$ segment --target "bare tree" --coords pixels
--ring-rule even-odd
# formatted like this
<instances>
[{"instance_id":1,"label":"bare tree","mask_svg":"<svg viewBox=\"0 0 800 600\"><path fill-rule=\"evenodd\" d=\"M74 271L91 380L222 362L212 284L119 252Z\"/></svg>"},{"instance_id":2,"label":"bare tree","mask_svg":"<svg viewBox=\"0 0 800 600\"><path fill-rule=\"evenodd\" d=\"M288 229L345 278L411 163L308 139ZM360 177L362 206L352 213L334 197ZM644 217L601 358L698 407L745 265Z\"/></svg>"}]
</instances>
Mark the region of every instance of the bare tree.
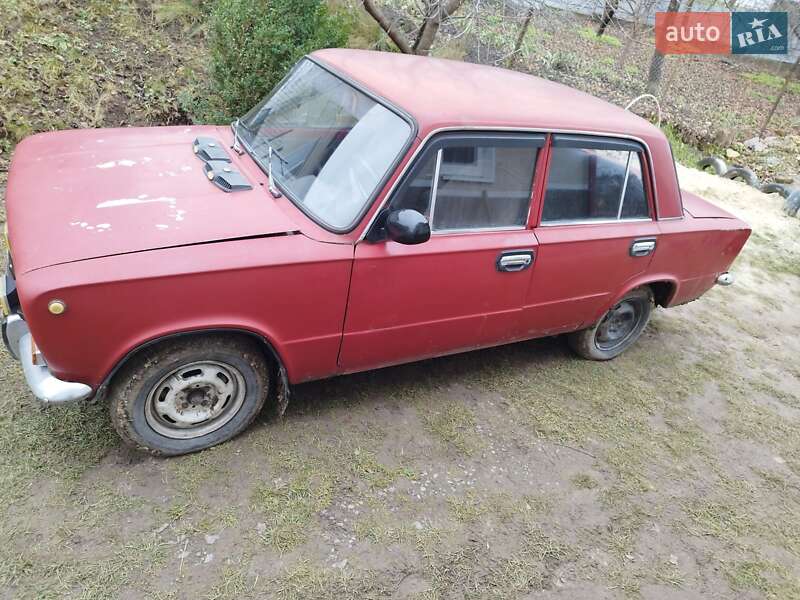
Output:
<instances>
[{"instance_id":1,"label":"bare tree","mask_svg":"<svg viewBox=\"0 0 800 600\"><path fill-rule=\"evenodd\" d=\"M800 64L800 55L799 55L792 67L786 73L784 82L777 96L774 101L768 114L760 129L759 135L763 136L770 122L789 87L791 81L798 71L798 67ZM800 25L795 25L792 29L792 34L797 37L800 30Z\"/></svg>"},{"instance_id":2,"label":"bare tree","mask_svg":"<svg viewBox=\"0 0 800 600\"><path fill-rule=\"evenodd\" d=\"M596 33L597 37L601 37L604 33L607 27L612 20L616 11L619 7L619 0L606 0L605 2L604 9L600 24Z\"/></svg>"},{"instance_id":3,"label":"bare tree","mask_svg":"<svg viewBox=\"0 0 800 600\"><path fill-rule=\"evenodd\" d=\"M642 43L642 36L644 32L650 30L647 24L647 18L654 10L658 0L627 0L627 8L631 15L631 23L629 29L622 28L620 31L625 40L616 61L616 68L621 71L627 62L634 47Z\"/></svg>"},{"instance_id":4,"label":"bare tree","mask_svg":"<svg viewBox=\"0 0 800 600\"><path fill-rule=\"evenodd\" d=\"M400 50L404 53L410 54L427 55L430 51L442 22L452 15L461 7L465 0L423 0L422 4L423 10L423 20L417 31L413 42L409 39L408 34L390 20L376 4L373 0L362 0L364 7L369 15L373 18Z\"/></svg>"},{"instance_id":5,"label":"bare tree","mask_svg":"<svg viewBox=\"0 0 800 600\"><path fill-rule=\"evenodd\" d=\"M648 75L647 88L648 93L657 96L660 88L665 59L665 55L660 52L656 46L652 57ZM670 0L667 10L667 12L678 12L680 5L680 0Z\"/></svg>"},{"instance_id":6,"label":"bare tree","mask_svg":"<svg viewBox=\"0 0 800 600\"><path fill-rule=\"evenodd\" d=\"M529 29L530 24L533 17L535 8L532 6L528 8L525 18L520 28L515 44L514 49L508 61L509 67L513 66L516 62L518 58L526 35Z\"/></svg>"}]
</instances>

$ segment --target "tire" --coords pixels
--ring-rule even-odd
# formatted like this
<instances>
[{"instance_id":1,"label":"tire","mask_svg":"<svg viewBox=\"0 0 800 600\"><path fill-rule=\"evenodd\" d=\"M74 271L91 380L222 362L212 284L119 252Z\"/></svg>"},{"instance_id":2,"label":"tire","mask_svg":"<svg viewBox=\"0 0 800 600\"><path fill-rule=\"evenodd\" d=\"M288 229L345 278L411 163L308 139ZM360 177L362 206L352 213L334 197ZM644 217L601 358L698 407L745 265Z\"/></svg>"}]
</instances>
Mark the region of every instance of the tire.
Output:
<instances>
[{"instance_id":1,"label":"tire","mask_svg":"<svg viewBox=\"0 0 800 600\"><path fill-rule=\"evenodd\" d=\"M739 179L753 187L759 188L760 186L758 178L751 169L744 167L732 167L725 172L721 177L734 180Z\"/></svg>"},{"instance_id":2,"label":"tire","mask_svg":"<svg viewBox=\"0 0 800 600\"><path fill-rule=\"evenodd\" d=\"M760 186L760 191L767 194L776 193L780 194L783 198L787 198L791 194L791 189L787 188L785 185L777 183L765 183Z\"/></svg>"},{"instance_id":3,"label":"tire","mask_svg":"<svg viewBox=\"0 0 800 600\"><path fill-rule=\"evenodd\" d=\"M705 171L707 167L711 167L714 172L718 175L721 175L727 171L728 167L726 163L723 159L718 157L709 156L703 158L697 162L697 167L701 170Z\"/></svg>"},{"instance_id":4,"label":"tire","mask_svg":"<svg viewBox=\"0 0 800 600\"><path fill-rule=\"evenodd\" d=\"M793 217L797 215L798 211L800 208L800 190L793 190L788 196L785 201L783 209L786 214Z\"/></svg>"},{"instance_id":5,"label":"tire","mask_svg":"<svg viewBox=\"0 0 800 600\"><path fill-rule=\"evenodd\" d=\"M568 342L572 350L581 357L591 360L610 360L622 353L638 339L648 323L654 307L654 297L650 287L643 287L631 291L621 299L592 327L568 334ZM619 321L618 327L611 326Z\"/></svg>"},{"instance_id":6,"label":"tire","mask_svg":"<svg viewBox=\"0 0 800 600\"><path fill-rule=\"evenodd\" d=\"M110 410L112 423L123 441L134 448L159 456L173 456L195 452L225 442L242 432L260 412L267 398L269 387L269 366L257 342L242 336L213 334L209 335L180 337L145 349L133 357L114 377L110 390Z\"/></svg>"}]
</instances>

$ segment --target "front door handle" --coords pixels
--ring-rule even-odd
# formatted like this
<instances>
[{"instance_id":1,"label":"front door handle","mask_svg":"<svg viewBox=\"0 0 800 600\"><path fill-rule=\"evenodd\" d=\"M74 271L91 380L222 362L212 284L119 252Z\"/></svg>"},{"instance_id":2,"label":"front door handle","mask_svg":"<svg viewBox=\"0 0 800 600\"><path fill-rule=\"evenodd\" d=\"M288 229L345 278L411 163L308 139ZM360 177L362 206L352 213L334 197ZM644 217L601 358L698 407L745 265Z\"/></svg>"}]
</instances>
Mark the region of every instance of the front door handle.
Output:
<instances>
[{"instance_id":1,"label":"front door handle","mask_svg":"<svg viewBox=\"0 0 800 600\"><path fill-rule=\"evenodd\" d=\"M656 247L656 238L648 238L646 239L640 239L634 240L631 244L629 252L631 257L642 257L651 255L654 251Z\"/></svg>"},{"instance_id":2,"label":"front door handle","mask_svg":"<svg viewBox=\"0 0 800 600\"><path fill-rule=\"evenodd\" d=\"M534 254L532 250L514 250L500 253L497 258L496 265L497 270L501 272L517 272L527 269L532 263L534 258Z\"/></svg>"}]
</instances>

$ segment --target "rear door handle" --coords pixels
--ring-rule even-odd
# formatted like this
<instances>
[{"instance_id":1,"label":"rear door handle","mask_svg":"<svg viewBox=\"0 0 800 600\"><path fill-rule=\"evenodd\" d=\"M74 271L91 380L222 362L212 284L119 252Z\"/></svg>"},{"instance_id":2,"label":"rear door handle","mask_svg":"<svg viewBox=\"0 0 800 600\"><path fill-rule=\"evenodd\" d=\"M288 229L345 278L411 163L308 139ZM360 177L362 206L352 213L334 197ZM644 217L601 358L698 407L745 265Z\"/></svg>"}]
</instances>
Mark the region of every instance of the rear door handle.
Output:
<instances>
[{"instance_id":1,"label":"rear door handle","mask_svg":"<svg viewBox=\"0 0 800 600\"><path fill-rule=\"evenodd\" d=\"M497 270L501 272L518 272L526 269L532 264L534 257L534 252L531 250L513 250L503 252L499 254L496 263Z\"/></svg>"},{"instance_id":2,"label":"rear door handle","mask_svg":"<svg viewBox=\"0 0 800 600\"><path fill-rule=\"evenodd\" d=\"M642 257L651 255L654 251L656 247L656 238L648 238L646 239L640 239L634 240L631 244L629 252L630 256L635 257Z\"/></svg>"}]
</instances>

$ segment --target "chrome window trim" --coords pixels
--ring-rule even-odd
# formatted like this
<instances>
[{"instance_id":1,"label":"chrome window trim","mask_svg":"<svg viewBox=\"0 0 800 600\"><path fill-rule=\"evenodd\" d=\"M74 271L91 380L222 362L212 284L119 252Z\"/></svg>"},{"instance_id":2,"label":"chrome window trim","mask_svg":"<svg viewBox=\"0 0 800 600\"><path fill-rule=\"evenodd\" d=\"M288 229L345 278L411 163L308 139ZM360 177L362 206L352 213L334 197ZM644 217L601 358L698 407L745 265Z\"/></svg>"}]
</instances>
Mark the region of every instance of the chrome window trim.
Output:
<instances>
[{"instance_id":1,"label":"chrome window trim","mask_svg":"<svg viewBox=\"0 0 800 600\"><path fill-rule=\"evenodd\" d=\"M653 206L655 218L641 219L634 219L638 221L683 220L683 216L658 218L658 198L657 185L652 167L654 164L649 147L645 141L635 136L597 131L592 131L561 129L510 127L473 126L450 126L433 129L421 141L388 191L375 211L357 240L356 243L363 241L381 212L389 202L398 187L399 183L414 164L418 156L425 148L431 138L435 135L445 132L459 131L473 133L513 132L543 134L569 134L617 138L637 142L643 147L648 159L648 168L652 189ZM626 220L612 220L616 223L629 221ZM681 198L681 212L683 210ZM593 221L589 224L598 223Z\"/></svg>"},{"instance_id":2,"label":"chrome window trim","mask_svg":"<svg viewBox=\"0 0 800 600\"><path fill-rule=\"evenodd\" d=\"M653 222L653 218L646 218L609 219L593 219L571 220L548 221L540 223L539 227L549 227L562 226L581 225L610 224L640 222Z\"/></svg>"},{"instance_id":3,"label":"chrome window trim","mask_svg":"<svg viewBox=\"0 0 800 600\"><path fill-rule=\"evenodd\" d=\"M440 147L437 151L436 160L431 187L430 210L430 219L429 219L431 231L434 232L434 225L433 227L436 202L436 198L438 191L438 186L443 153L443 148Z\"/></svg>"},{"instance_id":4,"label":"chrome window trim","mask_svg":"<svg viewBox=\"0 0 800 600\"><path fill-rule=\"evenodd\" d=\"M430 231L432 236L437 235L464 234L475 233L509 232L514 231L523 231L527 230L526 224L521 226L509 226L497 227L475 228L443 229Z\"/></svg>"},{"instance_id":5,"label":"chrome window trim","mask_svg":"<svg viewBox=\"0 0 800 600\"><path fill-rule=\"evenodd\" d=\"M629 177L631 156L632 156L633 152L629 151L626 163L626 169L623 182L617 216L617 220L620 220L623 209L626 191Z\"/></svg>"}]
</instances>

